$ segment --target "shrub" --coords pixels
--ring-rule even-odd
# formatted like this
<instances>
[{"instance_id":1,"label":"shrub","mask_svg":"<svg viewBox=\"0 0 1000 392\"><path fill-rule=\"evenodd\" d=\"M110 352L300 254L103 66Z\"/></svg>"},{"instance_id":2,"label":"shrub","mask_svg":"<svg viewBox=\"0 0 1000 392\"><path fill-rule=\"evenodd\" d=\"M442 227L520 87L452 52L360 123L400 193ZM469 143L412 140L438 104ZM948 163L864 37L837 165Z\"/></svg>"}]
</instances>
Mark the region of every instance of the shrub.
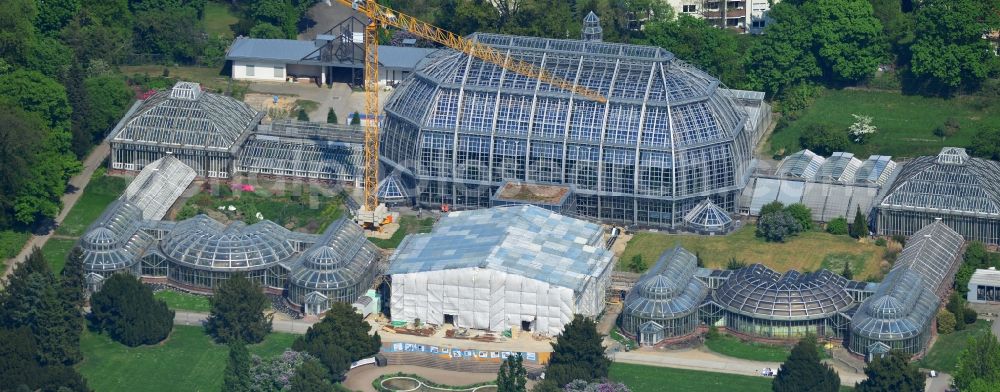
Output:
<instances>
[{"instance_id":1,"label":"shrub","mask_svg":"<svg viewBox=\"0 0 1000 392\"><path fill-rule=\"evenodd\" d=\"M642 255L637 254L631 258L627 266L627 270L634 272L644 272L647 268L647 263L643 260Z\"/></svg>"},{"instance_id":2,"label":"shrub","mask_svg":"<svg viewBox=\"0 0 1000 392\"><path fill-rule=\"evenodd\" d=\"M746 263L733 257L728 260L726 267L727 270L737 270L746 267Z\"/></svg>"},{"instance_id":3,"label":"shrub","mask_svg":"<svg viewBox=\"0 0 1000 392\"><path fill-rule=\"evenodd\" d=\"M845 134L832 128L816 124L808 126L799 141L802 146L820 155L828 156L837 151L842 151L846 150L849 144L849 139Z\"/></svg>"},{"instance_id":4,"label":"shrub","mask_svg":"<svg viewBox=\"0 0 1000 392\"><path fill-rule=\"evenodd\" d=\"M310 121L310 119L308 115L304 109L299 109L297 113L297 120L300 121Z\"/></svg>"},{"instance_id":5,"label":"shrub","mask_svg":"<svg viewBox=\"0 0 1000 392\"><path fill-rule=\"evenodd\" d=\"M945 309L941 309L937 315L937 327L938 333L943 334L947 334L951 333L955 331L956 323L955 317L952 313Z\"/></svg>"},{"instance_id":6,"label":"shrub","mask_svg":"<svg viewBox=\"0 0 1000 392\"><path fill-rule=\"evenodd\" d=\"M786 207L785 210L798 221L801 226L803 231L811 230L813 226L812 213L810 209L801 203L795 203Z\"/></svg>"},{"instance_id":7,"label":"shrub","mask_svg":"<svg viewBox=\"0 0 1000 392\"><path fill-rule=\"evenodd\" d=\"M154 299L151 289L142 284L138 279L126 274L115 274L104 282L101 289L91 297L91 323L96 329L106 332L114 340L131 347L158 343L167 337L172 329L174 317L174 312L162 301Z\"/></svg>"},{"instance_id":8,"label":"shrub","mask_svg":"<svg viewBox=\"0 0 1000 392\"><path fill-rule=\"evenodd\" d=\"M836 235L847 235L849 231L848 228L848 224L846 218L842 217L839 217L834 219L827 223L826 230L828 233Z\"/></svg>"},{"instance_id":9,"label":"shrub","mask_svg":"<svg viewBox=\"0 0 1000 392\"><path fill-rule=\"evenodd\" d=\"M883 238L878 238L877 240L876 238L875 245L878 246L884 247L887 245L887 241Z\"/></svg>"},{"instance_id":10,"label":"shrub","mask_svg":"<svg viewBox=\"0 0 1000 392\"><path fill-rule=\"evenodd\" d=\"M775 242L784 242L787 238L795 235L802 231L802 227L798 220L786 211L780 211L761 216L758 222L756 234L759 237L763 237L766 241Z\"/></svg>"},{"instance_id":11,"label":"shrub","mask_svg":"<svg viewBox=\"0 0 1000 392\"><path fill-rule=\"evenodd\" d=\"M965 307L963 314L965 324L971 324L975 323L978 319L978 314L973 308Z\"/></svg>"},{"instance_id":12,"label":"shrub","mask_svg":"<svg viewBox=\"0 0 1000 392\"><path fill-rule=\"evenodd\" d=\"M338 123L338 118L334 109L333 108L329 108L327 115L327 123L336 124Z\"/></svg>"}]
</instances>

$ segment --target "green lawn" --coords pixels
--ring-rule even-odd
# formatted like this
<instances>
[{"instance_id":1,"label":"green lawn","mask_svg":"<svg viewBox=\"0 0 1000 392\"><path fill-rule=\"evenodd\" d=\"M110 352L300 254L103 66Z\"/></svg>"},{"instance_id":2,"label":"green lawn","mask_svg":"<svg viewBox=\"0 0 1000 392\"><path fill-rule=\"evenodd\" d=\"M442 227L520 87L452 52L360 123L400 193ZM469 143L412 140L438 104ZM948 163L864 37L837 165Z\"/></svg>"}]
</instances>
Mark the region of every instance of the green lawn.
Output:
<instances>
[{"instance_id":1,"label":"green lawn","mask_svg":"<svg viewBox=\"0 0 1000 392\"><path fill-rule=\"evenodd\" d=\"M966 326L963 330L944 335L938 335L937 341L926 356L917 363L922 368L937 370L952 373L956 368L959 356L966 347L969 339L976 336L981 333L989 333L990 329L990 322L983 320L978 320L975 324Z\"/></svg>"},{"instance_id":2,"label":"green lawn","mask_svg":"<svg viewBox=\"0 0 1000 392\"><path fill-rule=\"evenodd\" d=\"M815 271L825 265L833 267L837 266L837 260L851 259L855 279L862 280L869 276L878 276L884 249L871 243L862 243L847 236L837 236L818 231L803 232L784 243L768 243L754 235L755 226L748 225L727 236L672 235L658 232L638 232L628 243L621 258L620 263L627 263L636 255L641 255L648 266L654 265L662 252L678 244L693 253L697 252L703 259L707 267L716 268L724 268L727 262L734 257L749 264L759 262L781 272L793 269L800 271ZM838 265L843 269L843 261ZM839 268L833 271L839 273Z\"/></svg>"},{"instance_id":3,"label":"green lawn","mask_svg":"<svg viewBox=\"0 0 1000 392\"><path fill-rule=\"evenodd\" d=\"M614 340L621 344L629 349L636 349L637 345L635 341L623 335L619 332L618 328L613 328L611 331L609 336Z\"/></svg>"},{"instance_id":4,"label":"green lawn","mask_svg":"<svg viewBox=\"0 0 1000 392\"><path fill-rule=\"evenodd\" d=\"M625 384L634 392L658 392L662 391L679 392L711 392L718 391L763 392L771 390L771 378L759 376L747 376L680 369L667 368L621 363L612 363L609 374L611 380Z\"/></svg>"},{"instance_id":5,"label":"green lawn","mask_svg":"<svg viewBox=\"0 0 1000 392\"><path fill-rule=\"evenodd\" d=\"M430 232L435 222L433 218L424 218L422 219L410 216L402 216L400 219L400 228L388 239L370 238L371 242L383 249L393 249L399 246L405 236L409 234Z\"/></svg>"},{"instance_id":6,"label":"green lawn","mask_svg":"<svg viewBox=\"0 0 1000 392\"><path fill-rule=\"evenodd\" d=\"M613 381L623 383L634 392L658 392L662 391L683 392L770 392L773 378L760 376L748 376L720 373L620 363L611 363L609 377ZM845 392L854 390L849 387L841 386L840 391Z\"/></svg>"},{"instance_id":7,"label":"green lawn","mask_svg":"<svg viewBox=\"0 0 1000 392\"><path fill-rule=\"evenodd\" d=\"M854 121L852 114L871 116L878 131L865 145L851 144L849 150L863 158L876 153L898 157L911 157L937 154L942 146L968 146L972 137L979 129L1000 127L1000 99L980 97L958 97L949 99L908 96L890 92L849 90L825 90L801 116L784 129L776 130L769 141L769 153L788 155L801 149L799 138L808 126L816 124L846 131ZM933 135L934 129L943 124L948 117L955 117L962 128L957 134L944 140Z\"/></svg>"},{"instance_id":8,"label":"green lawn","mask_svg":"<svg viewBox=\"0 0 1000 392\"><path fill-rule=\"evenodd\" d=\"M784 362L790 353L790 348L782 346L771 345L759 343L744 342L735 337L726 335L720 335L710 339L706 339L705 343L706 347L715 352L727 356L755 361L772 362Z\"/></svg>"},{"instance_id":9,"label":"green lawn","mask_svg":"<svg viewBox=\"0 0 1000 392\"><path fill-rule=\"evenodd\" d=\"M69 254L76 242L74 239L56 238L50 238L42 248L43 255L45 259L54 273L59 274L65 265Z\"/></svg>"},{"instance_id":10,"label":"green lawn","mask_svg":"<svg viewBox=\"0 0 1000 392\"><path fill-rule=\"evenodd\" d=\"M221 36L227 38L232 38L234 34L231 27L239 21L238 16L233 13L228 5L223 2L211 1L205 3L202 23L207 34L211 37Z\"/></svg>"},{"instance_id":11,"label":"green lawn","mask_svg":"<svg viewBox=\"0 0 1000 392\"><path fill-rule=\"evenodd\" d=\"M191 311L198 312L209 312L211 308L209 301L209 297L170 290L162 290L154 293L154 297L164 301L170 309Z\"/></svg>"},{"instance_id":12,"label":"green lawn","mask_svg":"<svg viewBox=\"0 0 1000 392\"><path fill-rule=\"evenodd\" d=\"M71 236L78 236L82 235L87 226L97 219L109 204L119 197L129 183L130 179L104 175L102 170L98 170L87 187L82 190L83 193L56 231L56 234Z\"/></svg>"},{"instance_id":13,"label":"green lawn","mask_svg":"<svg viewBox=\"0 0 1000 392\"><path fill-rule=\"evenodd\" d=\"M228 355L227 346L213 343L200 326L175 326L173 333L166 341L158 345L130 348L113 341L106 336L87 331L82 335L81 346L85 359L78 367L93 390L102 392L129 391L220 391ZM297 335L272 333L260 344L250 346L250 352L263 356L277 355L289 347Z\"/></svg>"},{"instance_id":14,"label":"green lawn","mask_svg":"<svg viewBox=\"0 0 1000 392\"><path fill-rule=\"evenodd\" d=\"M0 271L4 271L6 267L6 259L15 258L30 237L31 233L11 230L2 230L0 233Z\"/></svg>"}]
</instances>

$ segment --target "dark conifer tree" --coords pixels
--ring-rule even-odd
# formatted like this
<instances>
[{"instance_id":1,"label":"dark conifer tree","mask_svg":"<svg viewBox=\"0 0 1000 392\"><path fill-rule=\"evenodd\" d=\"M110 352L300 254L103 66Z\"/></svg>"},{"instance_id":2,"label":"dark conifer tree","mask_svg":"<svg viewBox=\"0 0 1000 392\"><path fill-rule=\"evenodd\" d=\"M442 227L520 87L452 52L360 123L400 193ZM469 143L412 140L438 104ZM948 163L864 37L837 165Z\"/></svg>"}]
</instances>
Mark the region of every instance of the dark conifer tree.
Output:
<instances>
[{"instance_id":1,"label":"dark conifer tree","mask_svg":"<svg viewBox=\"0 0 1000 392\"><path fill-rule=\"evenodd\" d=\"M170 310L164 302L154 298L152 290L130 275L122 274L115 274L104 282L100 291L94 293L91 299L91 321L96 329L106 332L114 340L131 347L158 343L168 336L173 327L174 311Z\"/></svg>"},{"instance_id":2,"label":"dark conifer tree","mask_svg":"<svg viewBox=\"0 0 1000 392\"><path fill-rule=\"evenodd\" d=\"M497 378L497 392L526 392L526 370L523 365L523 359L519 354L509 356L500 367Z\"/></svg>"},{"instance_id":3,"label":"dark conifer tree","mask_svg":"<svg viewBox=\"0 0 1000 392\"><path fill-rule=\"evenodd\" d=\"M211 307L210 315L205 324L206 331L218 342L227 343L235 339L239 339L250 344L260 343L272 328L272 316L263 314L270 305L270 301L263 293L260 285L248 279L242 274L236 274L219 285L210 299Z\"/></svg>"},{"instance_id":4,"label":"dark conifer tree","mask_svg":"<svg viewBox=\"0 0 1000 392\"><path fill-rule=\"evenodd\" d=\"M889 355L882 357L876 357L864 370L867 379L858 384L855 389L858 392L881 392L885 391L902 392L924 392L926 376L910 363L907 354L899 351L892 351Z\"/></svg>"},{"instance_id":5,"label":"dark conifer tree","mask_svg":"<svg viewBox=\"0 0 1000 392\"><path fill-rule=\"evenodd\" d=\"M853 272L850 267L850 261L845 261L845 265L842 271L841 275L845 278L849 280L853 280Z\"/></svg>"},{"instance_id":6,"label":"dark conifer tree","mask_svg":"<svg viewBox=\"0 0 1000 392\"><path fill-rule=\"evenodd\" d=\"M315 359L308 359L299 366L291 380L291 391L300 392L330 392L335 390L329 379L329 374L321 362Z\"/></svg>"},{"instance_id":7,"label":"dark conifer tree","mask_svg":"<svg viewBox=\"0 0 1000 392\"><path fill-rule=\"evenodd\" d=\"M558 337L557 342L552 344L553 350L546 372L545 382L554 384L560 388L571 381L579 379L588 382L607 378L609 367L611 361L605 356L601 336L597 331L595 322L591 319L577 314L572 321L565 325L563 333Z\"/></svg>"},{"instance_id":8,"label":"dark conifer tree","mask_svg":"<svg viewBox=\"0 0 1000 392\"><path fill-rule=\"evenodd\" d=\"M851 224L850 233L852 237L859 239L866 237L869 233L869 231L865 214L860 211L860 208L858 208L852 225Z\"/></svg>"},{"instance_id":9,"label":"dark conifer tree","mask_svg":"<svg viewBox=\"0 0 1000 392\"><path fill-rule=\"evenodd\" d=\"M817 349L817 342L815 336L806 336L792 350L787 360L781 365L777 374L772 383L772 391L777 392L838 392L840 387L840 380L838 374L828 365L821 363Z\"/></svg>"},{"instance_id":10,"label":"dark conifer tree","mask_svg":"<svg viewBox=\"0 0 1000 392\"><path fill-rule=\"evenodd\" d=\"M342 303L334 303L327 312L322 321L309 328L306 334L296 340L292 346L293 350L306 352L318 358L335 380L341 380L352 362L374 355L379 351L381 344L379 334L369 335L370 324L362 320L361 315L356 312L350 304Z\"/></svg>"},{"instance_id":11,"label":"dark conifer tree","mask_svg":"<svg viewBox=\"0 0 1000 392\"><path fill-rule=\"evenodd\" d=\"M225 369L222 392L249 392L253 389L252 384L251 363L251 358L245 343L237 339L229 342L229 357L226 369Z\"/></svg>"}]
</instances>

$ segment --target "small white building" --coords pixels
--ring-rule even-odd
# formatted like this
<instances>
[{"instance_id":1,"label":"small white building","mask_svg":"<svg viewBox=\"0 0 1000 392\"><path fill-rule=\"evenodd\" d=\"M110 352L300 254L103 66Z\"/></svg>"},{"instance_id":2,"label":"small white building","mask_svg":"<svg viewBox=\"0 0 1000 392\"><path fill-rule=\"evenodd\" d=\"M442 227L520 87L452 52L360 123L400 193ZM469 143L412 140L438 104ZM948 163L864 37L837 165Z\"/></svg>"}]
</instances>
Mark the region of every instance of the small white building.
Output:
<instances>
[{"instance_id":1,"label":"small white building","mask_svg":"<svg viewBox=\"0 0 1000 392\"><path fill-rule=\"evenodd\" d=\"M603 311L613 268L612 253L604 248L603 230L599 225L568 217L534 206L521 205L450 213L439 221L431 233L407 236L390 259L391 292L390 307L392 320L411 322L419 319L422 323L496 331L515 329L553 336L561 333L564 326L577 314L594 317Z\"/></svg>"},{"instance_id":2,"label":"small white building","mask_svg":"<svg viewBox=\"0 0 1000 392\"><path fill-rule=\"evenodd\" d=\"M311 41L280 39L261 39L242 37L237 37L227 52L226 59L231 62L231 75L234 80L245 80L284 82L304 78L321 85L337 81L350 83L362 81L364 66L364 46L354 38L337 37L330 35L320 35ZM394 84L400 82L414 70L418 62L437 49L379 45L379 78L381 84Z\"/></svg>"},{"instance_id":3,"label":"small white building","mask_svg":"<svg viewBox=\"0 0 1000 392\"><path fill-rule=\"evenodd\" d=\"M968 284L967 300L971 303L995 303L1000 302L1000 272L991 267L990 269L977 269L972 276Z\"/></svg>"}]
</instances>

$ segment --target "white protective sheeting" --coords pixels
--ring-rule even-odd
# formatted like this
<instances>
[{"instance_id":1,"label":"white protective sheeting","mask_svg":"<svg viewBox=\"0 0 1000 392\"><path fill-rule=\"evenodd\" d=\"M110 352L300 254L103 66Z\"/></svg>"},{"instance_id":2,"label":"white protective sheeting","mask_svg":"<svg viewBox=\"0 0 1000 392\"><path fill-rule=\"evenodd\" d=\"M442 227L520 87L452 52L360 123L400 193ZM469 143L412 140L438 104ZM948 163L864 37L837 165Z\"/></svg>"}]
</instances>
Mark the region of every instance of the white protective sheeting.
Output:
<instances>
[{"instance_id":1,"label":"white protective sheeting","mask_svg":"<svg viewBox=\"0 0 1000 392\"><path fill-rule=\"evenodd\" d=\"M594 317L602 312L613 266L611 253L603 248L603 230L598 225L567 217L533 206L512 206L451 213L439 222L431 233L408 236L390 259L391 291L390 307L393 320L412 322L417 319L430 324L444 324L449 315L455 326L496 331L522 327L524 322L531 331L556 336L575 313Z\"/></svg>"}]
</instances>

